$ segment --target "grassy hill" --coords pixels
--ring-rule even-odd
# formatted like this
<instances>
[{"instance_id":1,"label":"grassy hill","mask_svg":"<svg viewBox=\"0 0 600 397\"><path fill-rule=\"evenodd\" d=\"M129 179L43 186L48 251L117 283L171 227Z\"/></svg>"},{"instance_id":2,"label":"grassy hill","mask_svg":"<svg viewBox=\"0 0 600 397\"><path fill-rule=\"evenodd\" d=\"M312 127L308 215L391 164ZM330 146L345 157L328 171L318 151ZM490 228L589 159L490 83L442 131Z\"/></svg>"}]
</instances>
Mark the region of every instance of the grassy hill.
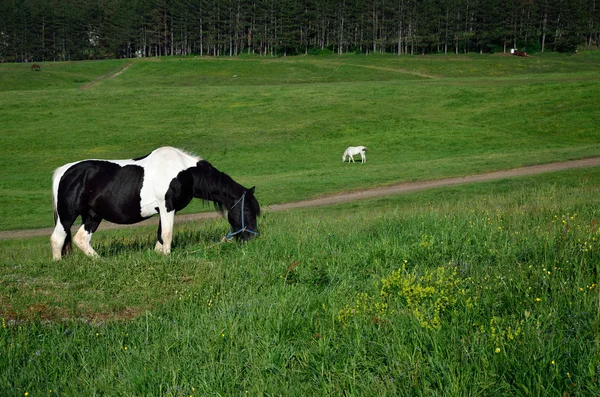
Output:
<instances>
[{"instance_id":1,"label":"grassy hill","mask_svg":"<svg viewBox=\"0 0 600 397\"><path fill-rule=\"evenodd\" d=\"M257 195L263 205L313 197L323 194L411 180L440 178L546 162L593 156L600 154L598 94L600 83L597 72L600 59L596 54L572 56L549 55L542 57L478 56L440 57L352 56L273 58L181 58L133 60L127 69L113 79L109 70L120 71L125 65L120 61L42 64L42 72L31 72L27 65L0 65L1 77L0 114L3 124L0 154L0 191L4 199L2 229L38 227L51 225L50 177L53 170L64 163L85 158L129 158L144 155L160 145L172 145L197 153L245 185L257 185ZM351 145L369 146L368 167L340 164L342 150ZM50 85L53 89L32 89L37 78L40 88ZM203 210L197 203L187 211Z\"/></svg>"},{"instance_id":2,"label":"grassy hill","mask_svg":"<svg viewBox=\"0 0 600 397\"><path fill-rule=\"evenodd\" d=\"M154 252L155 227L97 232L91 243L102 258L89 259L80 252L52 263L48 237L0 241L0 395L16 396L63 395L191 396L220 395L600 395L600 279L600 169L589 168L439 189L325 207L264 214L259 220L260 236L247 244L221 244L229 224L222 219L176 225L172 255L166 258ZM263 205L397 182L455 176L538 163L600 155L598 54L584 54L568 57L551 54L527 58L488 56L243 58L239 59L174 59L42 64L42 72L30 72L26 65L0 65L0 113L3 143L0 147L0 229L51 225L50 178L54 167L80 158L127 158L142 155L160 145L172 145L196 152L245 185L257 185L257 196ZM367 164L342 164L340 158L345 147L354 143L369 146ZM199 202L188 211L203 210Z\"/></svg>"}]
</instances>

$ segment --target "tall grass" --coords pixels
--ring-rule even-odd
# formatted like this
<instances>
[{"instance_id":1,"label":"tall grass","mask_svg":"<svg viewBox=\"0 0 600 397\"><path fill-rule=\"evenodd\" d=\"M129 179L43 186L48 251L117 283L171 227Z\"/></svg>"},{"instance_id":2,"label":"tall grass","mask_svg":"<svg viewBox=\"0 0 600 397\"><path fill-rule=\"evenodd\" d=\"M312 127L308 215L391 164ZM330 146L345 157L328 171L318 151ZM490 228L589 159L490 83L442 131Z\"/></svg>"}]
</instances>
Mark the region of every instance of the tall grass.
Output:
<instances>
[{"instance_id":1,"label":"tall grass","mask_svg":"<svg viewBox=\"0 0 600 397\"><path fill-rule=\"evenodd\" d=\"M227 229L226 221L220 220L178 227L172 257L164 258L152 252L154 229L101 232L93 240L102 259L91 260L78 253L62 262L51 263L47 239L0 242L2 326L0 334L0 387L6 395L88 394L125 395L388 395L508 395L595 395L599 394L598 298L600 170L588 169L452 188L310 210L265 214L260 223L261 236L248 244L219 244L219 238ZM438 321L427 321L436 312Z\"/></svg>"}]
</instances>

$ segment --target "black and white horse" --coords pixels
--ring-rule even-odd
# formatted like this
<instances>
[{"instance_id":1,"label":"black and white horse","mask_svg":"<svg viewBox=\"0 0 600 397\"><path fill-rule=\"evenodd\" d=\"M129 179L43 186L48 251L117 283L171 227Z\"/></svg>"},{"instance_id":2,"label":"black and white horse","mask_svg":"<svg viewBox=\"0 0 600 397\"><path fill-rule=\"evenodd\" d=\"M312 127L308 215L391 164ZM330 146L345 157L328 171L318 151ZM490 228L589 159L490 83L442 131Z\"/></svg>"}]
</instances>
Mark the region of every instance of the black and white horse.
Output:
<instances>
[{"instance_id":1,"label":"black and white horse","mask_svg":"<svg viewBox=\"0 0 600 397\"><path fill-rule=\"evenodd\" d=\"M222 212L226 209L231 229L226 237L247 240L253 238L258 232L256 219L260 212L259 204L254 196L254 187L247 189L203 159L172 147L160 147L144 157L125 160L84 160L67 164L55 170L53 177L53 197L55 228L51 237L52 255L56 261L71 251L71 227L79 215L83 223L72 240L88 256L97 256L90 244L91 237L103 219L119 224L135 224L158 213L160 217L156 250L165 254L170 254L175 213L188 205L193 197L214 202L216 208Z\"/></svg>"}]
</instances>

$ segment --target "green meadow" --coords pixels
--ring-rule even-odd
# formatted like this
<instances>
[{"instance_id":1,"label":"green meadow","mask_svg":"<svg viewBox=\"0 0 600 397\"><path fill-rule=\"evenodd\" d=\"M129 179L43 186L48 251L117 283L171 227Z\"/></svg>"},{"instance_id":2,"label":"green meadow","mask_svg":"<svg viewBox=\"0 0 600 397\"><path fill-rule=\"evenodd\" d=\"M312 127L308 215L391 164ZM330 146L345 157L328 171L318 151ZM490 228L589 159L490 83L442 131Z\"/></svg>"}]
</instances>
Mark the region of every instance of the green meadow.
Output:
<instances>
[{"instance_id":1,"label":"green meadow","mask_svg":"<svg viewBox=\"0 0 600 397\"><path fill-rule=\"evenodd\" d=\"M31 72L27 64L0 64L0 110L2 145L0 160L1 230L51 226L50 183L52 171L64 163L87 158L128 158L142 156L159 146L169 145L195 152L246 186L256 185L259 200L266 205L310 198L324 194L415 180L433 179L598 155L600 146L598 94L600 83L600 55L586 53L574 56L553 55L524 58L505 56L413 57L348 55L343 57L233 58L180 58L70 63L43 63L41 72ZM369 147L369 167L344 167L340 158L346 146L361 145ZM117 77L100 79L86 89L78 88L125 66L129 62L129 67ZM203 209L199 202L188 209L194 213Z\"/></svg>"},{"instance_id":2,"label":"green meadow","mask_svg":"<svg viewBox=\"0 0 600 397\"><path fill-rule=\"evenodd\" d=\"M102 226L91 242L101 258L91 260L78 251L58 263L51 260L48 237L0 241L0 396L122 395L127 396L304 395L600 395L600 168L587 168L438 189L317 208L264 213L259 220L260 236L247 244L219 243L229 226L224 218L176 225L172 255L166 258L154 252L155 227L102 231ZM171 145L195 152L246 186L256 185L256 195L263 206L406 181L435 179L600 155L600 54L583 53L572 56L549 54L525 58L495 55L433 56L344 56L269 58L181 58L41 64L42 72L31 72L26 64L0 64L0 183L2 231L52 225L50 178L55 167L82 158L129 158L145 154L158 146ZM341 154L348 145L367 145L367 164L341 164ZM212 209L195 202L186 213Z\"/></svg>"}]
</instances>

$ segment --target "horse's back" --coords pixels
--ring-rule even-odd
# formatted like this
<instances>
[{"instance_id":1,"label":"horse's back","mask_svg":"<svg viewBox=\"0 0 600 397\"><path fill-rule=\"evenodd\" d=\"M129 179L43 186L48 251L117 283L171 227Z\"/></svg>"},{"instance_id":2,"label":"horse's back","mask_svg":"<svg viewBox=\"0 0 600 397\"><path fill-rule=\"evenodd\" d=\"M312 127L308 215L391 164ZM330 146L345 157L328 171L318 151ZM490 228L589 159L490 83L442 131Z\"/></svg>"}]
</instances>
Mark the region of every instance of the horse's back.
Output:
<instances>
[{"instance_id":1,"label":"horse's back","mask_svg":"<svg viewBox=\"0 0 600 397\"><path fill-rule=\"evenodd\" d=\"M145 168L156 168L157 170L162 169L162 170L175 168L179 170L186 169L195 166L196 163L202 159L201 157L193 155L184 151L173 147L165 146L156 149L146 156L140 159L138 163L142 164Z\"/></svg>"},{"instance_id":2,"label":"horse's back","mask_svg":"<svg viewBox=\"0 0 600 397\"><path fill-rule=\"evenodd\" d=\"M124 167L128 165L137 165L143 168L147 174L171 174L194 166L199 161L203 159L173 147L165 146L156 149L144 156L132 159L89 159L68 163L56 169L53 175L53 179L57 184L64 174L68 170L80 163L91 161L102 161Z\"/></svg>"},{"instance_id":3,"label":"horse's back","mask_svg":"<svg viewBox=\"0 0 600 397\"><path fill-rule=\"evenodd\" d=\"M170 182L182 171L195 166L202 158L190 154L181 150L171 147L162 147L155 150L137 163L144 168L146 182L161 191L166 191Z\"/></svg>"},{"instance_id":4,"label":"horse's back","mask_svg":"<svg viewBox=\"0 0 600 397\"><path fill-rule=\"evenodd\" d=\"M346 149L345 153L350 154L358 154L367 150L368 149L364 146L351 146Z\"/></svg>"},{"instance_id":5,"label":"horse's back","mask_svg":"<svg viewBox=\"0 0 600 397\"><path fill-rule=\"evenodd\" d=\"M65 174L70 170L82 163L94 161L100 161L115 164L121 167L131 164L133 164L133 160L111 160L89 159L68 163L59 167L54 171L52 179L53 183L53 194L57 194L60 181L62 180Z\"/></svg>"}]
</instances>

